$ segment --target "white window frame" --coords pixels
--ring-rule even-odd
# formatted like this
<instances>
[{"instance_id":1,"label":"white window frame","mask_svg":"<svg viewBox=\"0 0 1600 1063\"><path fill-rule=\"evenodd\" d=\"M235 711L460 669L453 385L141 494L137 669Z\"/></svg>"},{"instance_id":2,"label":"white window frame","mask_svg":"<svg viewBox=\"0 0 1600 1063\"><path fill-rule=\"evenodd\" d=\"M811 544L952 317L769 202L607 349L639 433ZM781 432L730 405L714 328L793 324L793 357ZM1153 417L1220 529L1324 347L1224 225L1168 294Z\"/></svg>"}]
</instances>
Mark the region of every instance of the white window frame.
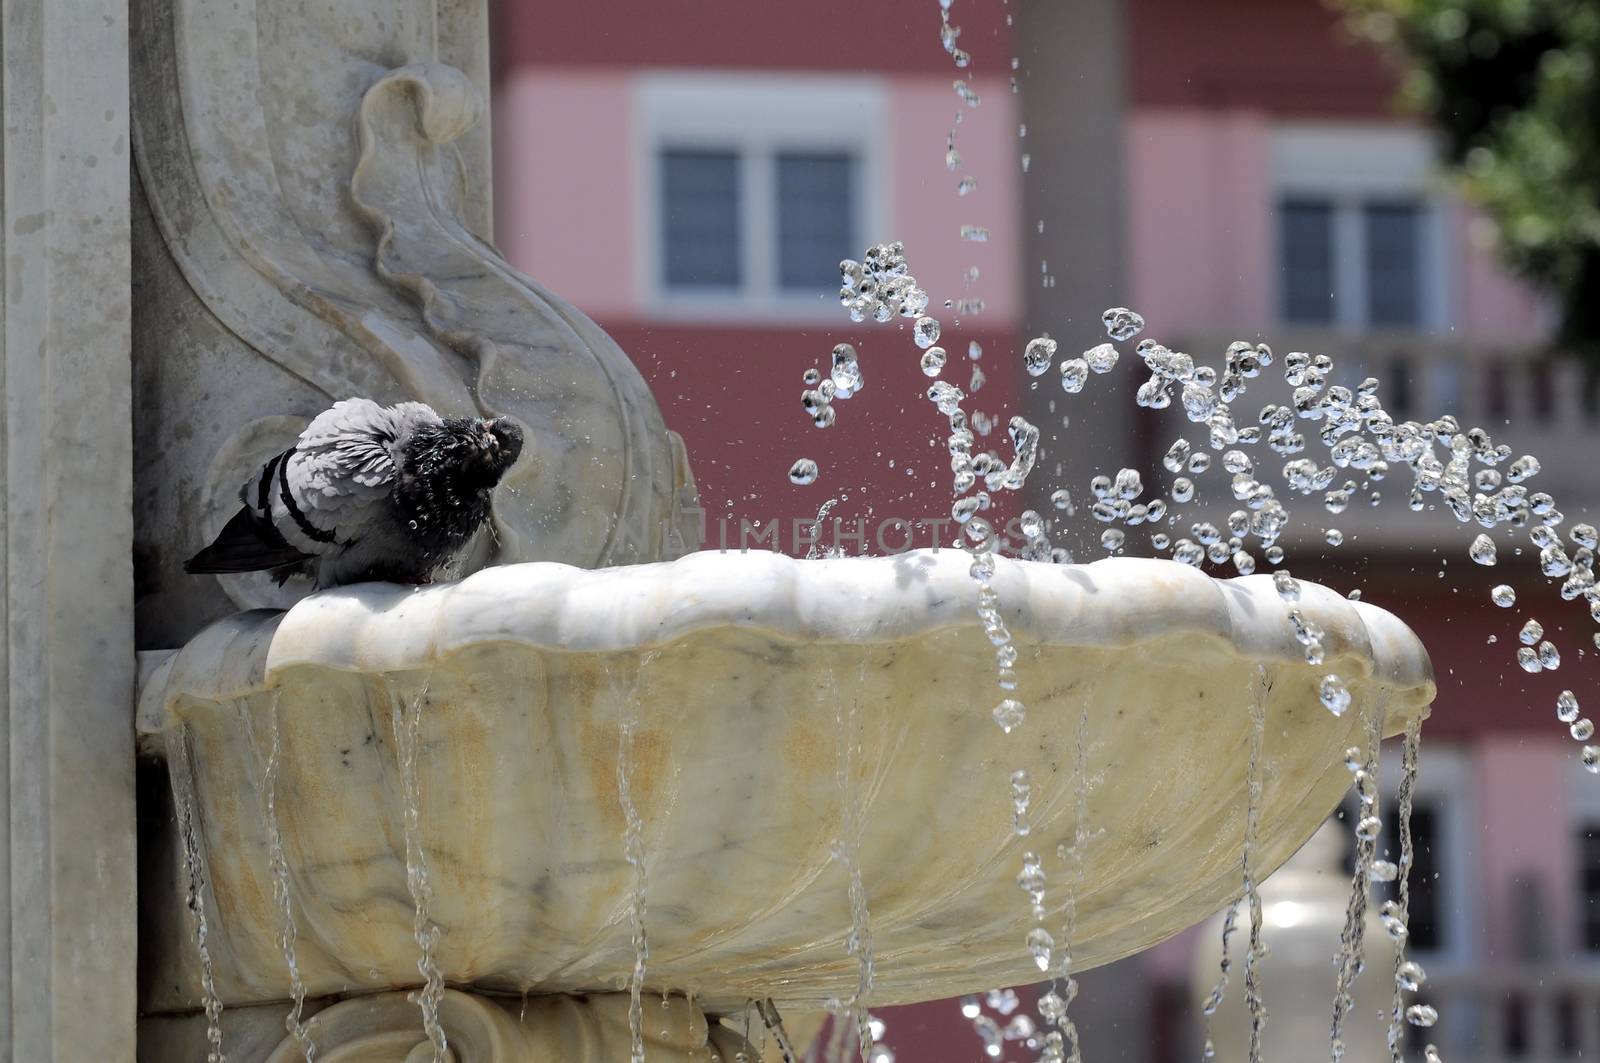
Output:
<instances>
[{"instance_id":1,"label":"white window frame","mask_svg":"<svg viewBox=\"0 0 1600 1063\"><path fill-rule=\"evenodd\" d=\"M1422 206L1419 272L1423 281L1419 309L1420 331L1444 331L1452 326L1455 312L1452 295L1456 290L1449 221L1451 201L1437 180L1435 139L1423 130L1393 125L1316 123L1281 125L1271 135L1270 163L1273 217L1274 313L1281 315L1283 307L1280 208L1284 200L1299 197L1329 201L1333 208L1334 328L1345 331L1368 331L1392 326L1372 326L1368 321L1364 206L1376 200L1416 201Z\"/></svg>"},{"instance_id":2,"label":"white window frame","mask_svg":"<svg viewBox=\"0 0 1600 1063\"><path fill-rule=\"evenodd\" d=\"M1417 959L1430 969L1451 970L1469 967L1478 958L1482 943L1475 832L1469 826L1476 821L1474 806L1476 798L1472 760L1462 747L1424 741L1414 796L1425 801L1437 814L1440 876L1433 888L1440 893L1439 915L1445 931L1446 948L1434 950L1411 948ZM1383 809L1396 809L1403 768L1399 743L1386 743L1380 773ZM1380 837L1380 852L1387 843L1392 857L1398 859L1399 838Z\"/></svg>"},{"instance_id":3,"label":"white window frame","mask_svg":"<svg viewBox=\"0 0 1600 1063\"><path fill-rule=\"evenodd\" d=\"M862 246L846 253L856 256L890 229L881 190L886 179L885 144L889 139L887 91L881 79L863 76L766 75L737 73L651 72L636 78L634 95L637 225L636 283L647 313L657 318L738 322L817 322L838 320L843 312L832 289L818 294L782 290L778 282L776 155L783 153L846 153L853 157L854 236ZM741 284L718 292L668 288L662 274L662 213L659 155L669 149L735 152L740 161Z\"/></svg>"}]
</instances>

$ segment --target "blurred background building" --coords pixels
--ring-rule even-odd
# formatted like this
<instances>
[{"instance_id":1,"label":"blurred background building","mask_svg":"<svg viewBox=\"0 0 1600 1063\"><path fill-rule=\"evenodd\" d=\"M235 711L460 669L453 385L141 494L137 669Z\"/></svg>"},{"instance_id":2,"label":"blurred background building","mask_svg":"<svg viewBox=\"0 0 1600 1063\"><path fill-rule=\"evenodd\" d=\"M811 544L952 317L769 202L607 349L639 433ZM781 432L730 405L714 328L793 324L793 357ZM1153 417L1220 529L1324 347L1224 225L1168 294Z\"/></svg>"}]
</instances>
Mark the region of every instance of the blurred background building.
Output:
<instances>
[{"instance_id":1,"label":"blurred background building","mask_svg":"<svg viewBox=\"0 0 1600 1063\"><path fill-rule=\"evenodd\" d=\"M1397 72L1318 0L958 0L949 12L973 65L959 72L940 44L938 3L732 3L642 6L630 0L553 5L501 0L496 25L496 241L509 258L596 318L633 356L692 455L708 522L788 520L840 495L839 515L942 516L950 505L940 426L930 417L913 347L897 325L852 325L838 306L836 261L898 238L945 325L946 378L969 390L974 368L984 379L971 404L999 422L1022 411L1046 430L1041 495L1127 464L1153 475L1178 423L1132 406L1132 386L1078 396L1063 427L1055 376L1029 378L1019 356L1026 338L1047 332L1073 351L1101 341L1101 309L1133 305L1163 342L1215 361L1235 338L1331 355L1339 384L1375 376L1396 419L1454 414L1544 462L1537 488L1557 495L1571 520L1595 512L1600 407L1583 371L1547 354L1553 310L1496 266L1493 228L1450 190L1429 130L1396 108ZM1357 500L1337 518L1300 506L1308 525L1291 550L1293 571L1393 609L1424 636L1439 674L1440 697L1426 736L1417 800L1411 946L1443 1017L1432 1038L1450 1061L1552 1060L1600 1056L1600 792L1553 721L1556 692L1568 687L1600 708L1587 615L1549 592L1504 611L1489 604L1491 582L1532 588L1543 580L1527 552L1486 571L1467 562L1465 534L1447 513L1408 514L1398 476L1381 508ZM1164 1061L1198 1058L1201 1034L1189 1007L1193 932L1086 977L1076 1014L1090 1060ZM901 1061L980 1060L979 1042L953 1002L884 1012ZM821 432L799 410L800 375L845 340L857 345L868 386ZM1526 676L1510 666L1518 628L1533 614L1567 653L1560 672ZM1098 555L1097 530L1054 513L1080 561ZM817 459L824 477L807 489L787 481L796 457ZM1330 1007L1321 1000L1267 999L1272 1010ZM982 103L968 108L951 88L960 76ZM962 226L985 226L987 242L961 238ZM1322 544L1325 527L1344 531L1340 549ZM962 162L945 165L951 129Z\"/></svg>"}]
</instances>

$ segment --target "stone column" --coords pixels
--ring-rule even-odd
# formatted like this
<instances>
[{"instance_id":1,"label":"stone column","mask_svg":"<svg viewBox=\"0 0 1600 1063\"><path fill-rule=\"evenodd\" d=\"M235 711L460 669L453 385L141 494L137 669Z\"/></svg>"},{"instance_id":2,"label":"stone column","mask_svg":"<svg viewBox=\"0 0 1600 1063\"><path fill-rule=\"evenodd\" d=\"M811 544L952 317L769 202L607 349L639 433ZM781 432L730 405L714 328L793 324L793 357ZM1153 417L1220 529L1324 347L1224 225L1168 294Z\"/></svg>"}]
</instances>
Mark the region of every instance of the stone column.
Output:
<instances>
[{"instance_id":1,"label":"stone column","mask_svg":"<svg viewBox=\"0 0 1600 1063\"><path fill-rule=\"evenodd\" d=\"M0 970L0 1057L17 1060L133 1060L135 1020L135 850L132 705L133 699L128 63L127 0L0 0L3 204L0 208L3 370L0 412L0 530L5 642L0 667L8 712L0 770L10 846L0 848L5 919L0 924L10 963Z\"/></svg>"},{"instance_id":2,"label":"stone column","mask_svg":"<svg viewBox=\"0 0 1600 1063\"><path fill-rule=\"evenodd\" d=\"M1072 357L1107 338L1100 317L1105 308L1134 303L1126 255L1125 126L1128 113L1127 14L1124 0L1030 0L1017 6L1017 46L1022 69L1021 100L1031 164L1024 181L1023 212L1027 335L1051 334L1060 343L1059 357ZM1029 503L1067 530L1054 539L1072 549L1078 562L1104 557L1098 540L1103 527L1088 517L1087 482L1097 471L1112 475L1136 457L1134 402L1137 358L1128 349L1112 376L1092 378L1083 394L1066 396L1054 371L1029 392L1028 417L1041 428L1043 473L1032 479ZM1072 493L1077 513L1070 518L1053 510L1043 494L1064 482ZM1055 279L1054 287L1041 286L1041 261ZM1063 476L1053 474L1057 462L1063 466Z\"/></svg>"}]
</instances>

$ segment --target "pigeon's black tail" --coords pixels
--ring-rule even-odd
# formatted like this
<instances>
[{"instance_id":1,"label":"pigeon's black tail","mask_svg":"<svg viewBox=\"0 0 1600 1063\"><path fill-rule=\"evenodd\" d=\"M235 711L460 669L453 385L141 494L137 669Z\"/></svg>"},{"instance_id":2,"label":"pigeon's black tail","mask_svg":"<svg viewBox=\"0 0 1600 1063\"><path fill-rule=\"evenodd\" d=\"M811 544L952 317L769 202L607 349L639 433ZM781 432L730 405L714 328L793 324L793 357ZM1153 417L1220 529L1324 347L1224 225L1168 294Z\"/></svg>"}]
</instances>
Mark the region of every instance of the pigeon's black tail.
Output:
<instances>
[{"instance_id":1,"label":"pigeon's black tail","mask_svg":"<svg viewBox=\"0 0 1600 1063\"><path fill-rule=\"evenodd\" d=\"M289 544L271 523L247 507L242 507L211 544L185 562L184 569L189 574L219 574L264 571L287 570L310 559L310 555L304 553Z\"/></svg>"}]
</instances>

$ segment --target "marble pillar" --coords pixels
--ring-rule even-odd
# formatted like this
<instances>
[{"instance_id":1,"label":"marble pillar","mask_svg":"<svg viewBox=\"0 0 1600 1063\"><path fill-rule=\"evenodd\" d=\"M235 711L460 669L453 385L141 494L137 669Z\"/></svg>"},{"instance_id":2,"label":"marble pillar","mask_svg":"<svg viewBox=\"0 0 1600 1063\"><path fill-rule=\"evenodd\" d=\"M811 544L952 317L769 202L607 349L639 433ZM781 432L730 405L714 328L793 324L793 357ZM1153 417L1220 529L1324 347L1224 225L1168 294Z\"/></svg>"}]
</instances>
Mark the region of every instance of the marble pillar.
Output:
<instances>
[{"instance_id":1,"label":"marble pillar","mask_svg":"<svg viewBox=\"0 0 1600 1063\"><path fill-rule=\"evenodd\" d=\"M3 169L0 341L3 348L0 418L0 530L5 642L0 664L7 711L0 771L10 845L0 848L5 919L0 924L9 963L0 968L0 1057L18 1060L132 1061L135 1035L133 635L127 0L3 0L0 165Z\"/></svg>"}]
</instances>

